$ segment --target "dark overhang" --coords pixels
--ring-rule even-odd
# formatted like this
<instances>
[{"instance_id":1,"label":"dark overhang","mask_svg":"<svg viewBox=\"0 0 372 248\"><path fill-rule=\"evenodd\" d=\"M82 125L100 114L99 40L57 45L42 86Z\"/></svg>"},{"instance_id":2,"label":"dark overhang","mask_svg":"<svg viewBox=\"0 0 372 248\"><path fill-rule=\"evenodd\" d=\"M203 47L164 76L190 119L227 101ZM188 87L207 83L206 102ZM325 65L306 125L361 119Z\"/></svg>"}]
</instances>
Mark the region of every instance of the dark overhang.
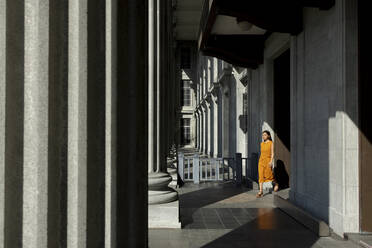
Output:
<instances>
[{"instance_id":1,"label":"dark overhang","mask_svg":"<svg viewBox=\"0 0 372 248\"><path fill-rule=\"evenodd\" d=\"M314 7L322 10L326 10L330 8L335 4L335 0L230 0L206 0L204 6L200 26L199 45L199 49L204 55L216 57L238 66L254 68L263 63L263 57L264 43L267 37L273 32L287 33L296 35L302 31L303 7ZM253 26L253 28L239 29L241 23Z\"/></svg>"}]
</instances>

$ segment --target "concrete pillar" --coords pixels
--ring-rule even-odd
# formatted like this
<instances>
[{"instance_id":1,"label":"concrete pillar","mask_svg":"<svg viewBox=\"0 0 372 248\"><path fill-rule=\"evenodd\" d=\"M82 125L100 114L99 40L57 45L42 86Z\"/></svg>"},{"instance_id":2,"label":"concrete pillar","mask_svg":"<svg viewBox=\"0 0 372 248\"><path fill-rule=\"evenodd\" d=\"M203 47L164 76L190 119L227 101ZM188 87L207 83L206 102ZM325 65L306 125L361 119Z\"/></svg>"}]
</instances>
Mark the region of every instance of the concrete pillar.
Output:
<instances>
[{"instance_id":1,"label":"concrete pillar","mask_svg":"<svg viewBox=\"0 0 372 248\"><path fill-rule=\"evenodd\" d=\"M202 132L201 129L202 117L200 112L198 108L197 110L198 120L198 128L197 126L198 130L197 138L198 140L198 151L200 151L201 147L202 142L201 144L202 137L201 132Z\"/></svg>"},{"instance_id":2,"label":"concrete pillar","mask_svg":"<svg viewBox=\"0 0 372 248\"><path fill-rule=\"evenodd\" d=\"M162 132L161 107L165 105L161 102L163 94L160 76L160 66L159 68L160 59L156 59L160 56L159 45L155 45L160 42L158 31L160 27L155 27L154 23L159 23L159 14L156 10L160 7L155 5L155 0L149 0L149 37L149 41L148 72L149 70L148 79L148 110L148 152L149 156L148 162L149 184L149 204L158 204L170 202L177 200L177 192L167 187L171 180L172 180L170 175L164 171L163 164L165 162L162 157L162 144L164 141L161 136ZM155 13L157 14L155 18Z\"/></svg>"},{"instance_id":3,"label":"concrete pillar","mask_svg":"<svg viewBox=\"0 0 372 248\"><path fill-rule=\"evenodd\" d=\"M214 140L213 141L214 127L214 114L213 103L211 93L208 93L206 98L206 102L208 114L208 138L207 155L209 156L213 156Z\"/></svg>"},{"instance_id":4,"label":"concrete pillar","mask_svg":"<svg viewBox=\"0 0 372 248\"><path fill-rule=\"evenodd\" d=\"M147 107L143 104L147 99L146 70L142 59L147 56L147 33L144 15L147 11L145 0L120 2L112 1L54 1L44 0L8 1L0 0L0 198L0 230L0 247L147 247L147 200L147 156L146 149ZM116 62L120 64L119 84L116 88ZM115 241L116 227L121 236ZM120 15L116 16L115 9L119 9ZM116 147L119 152L115 161ZM116 102L116 91L120 96ZM116 30L121 30L117 37ZM116 126L121 128L116 132Z\"/></svg>"},{"instance_id":5,"label":"concrete pillar","mask_svg":"<svg viewBox=\"0 0 372 248\"><path fill-rule=\"evenodd\" d=\"M193 141L194 139L193 147L196 148L197 148L198 138L198 116L196 112L194 112L194 118L193 133Z\"/></svg>"},{"instance_id":6,"label":"concrete pillar","mask_svg":"<svg viewBox=\"0 0 372 248\"><path fill-rule=\"evenodd\" d=\"M205 133L204 127L205 119L205 114L201 105L200 106L199 110L200 112L200 137L199 135L200 139L200 147L199 151L202 152L203 152L204 147Z\"/></svg>"},{"instance_id":7,"label":"concrete pillar","mask_svg":"<svg viewBox=\"0 0 372 248\"><path fill-rule=\"evenodd\" d=\"M130 0L128 1L117 1L116 5L118 13L117 20L117 62L118 69L117 80L117 136L117 166L116 170L117 180L117 218L116 222L117 232L117 247L147 247L148 225L147 206L148 198L147 174L148 172L147 146L148 140L147 130L148 116L148 107L145 103L147 102L148 78L146 77L148 68L147 63L142 62L148 57L147 49L148 38L147 19L148 12L147 5L147 0Z\"/></svg>"},{"instance_id":8,"label":"concrete pillar","mask_svg":"<svg viewBox=\"0 0 372 248\"><path fill-rule=\"evenodd\" d=\"M0 0L0 199L4 199L5 193L5 118L6 110L5 106L6 100L6 62L4 58L6 58L6 23L5 0ZM4 206L5 208L4 200L0 201L0 230L4 230ZM4 247L4 231L0 232L0 245Z\"/></svg>"},{"instance_id":9,"label":"concrete pillar","mask_svg":"<svg viewBox=\"0 0 372 248\"><path fill-rule=\"evenodd\" d=\"M86 178L87 168L87 146L86 142L87 138L87 65L87 1L69 1L69 64L68 97L69 101L68 106L68 192L68 220L67 243L68 247L86 247L86 232L83 231L87 229L86 219L87 209L86 199L87 197L87 182Z\"/></svg>"},{"instance_id":10,"label":"concrete pillar","mask_svg":"<svg viewBox=\"0 0 372 248\"><path fill-rule=\"evenodd\" d=\"M148 100L148 149L149 153L148 166L148 200L149 206L148 210L149 222L149 227L166 227L180 228L179 215L178 193L167 185L172 181L172 177L167 173L166 160L165 143L164 134L166 130L164 115L163 111L165 110L166 104L164 95L166 92L164 77L161 77L161 56L160 43L163 39L160 39L161 23L160 15L162 14L160 8L162 1L149 0L148 21L148 29L149 33L148 40L149 51L148 60Z\"/></svg>"},{"instance_id":11,"label":"concrete pillar","mask_svg":"<svg viewBox=\"0 0 372 248\"><path fill-rule=\"evenodd\" d=\"M1 74L0 83L0 187L1 194L0 215L1 228L0 241L0 247L21 247L26 244L30 247L47 247L49 239L48 233L53 235L59 230L58 226L51 226L50 214L56 212L58 207L53 204L58 195L49 194L52 189L52 181L56 179L52 166L57 167L61 164L52 164L56 157L55 150L59 144L53 144L48 136L50 132L54 134L55 126L50 126L56 116L50 115L49 106L50 92L56 90L53 80L55 75L53 65L48 58L55 55L53 49L55 44L52 40L56 30L49 32L50 24L54 19L48 17L53 8L48 1L26 1L18 2L8 1L5 7L5 1L0 1L0 70ZM54 104L58 105L60 98L56 97Z\"/></svg>"},{"instance_id":12,"label":"concrete pillar","mask_svg":"<svg viewBox=\"0 0 372 248\"><path fill-rule=\"evenodd\" d=\"M203 126L202 124L203 132L203 139L202 152L205 154L207 154L208 144L208 108L204 99L202 103L203 121Z\"/></svg>"},{"instance_id":13,"label":"concrete pillar","mask_svg":"<svg viewBox=\"0 0 372 248\"><path fill-rule=\"evenodd\" d=\"M112 248L117 247L116 218L117 193L116 186L116 174L117 166L116 155L117 133L117 104L116 106L117 100L117 4L116 0L106 1L106 81L106 119L105 126L106 124L105 151L106 166L105 177L105 227L105 248Z\"/></svg>"},{"instance_id":14,"label":"concrete pillar","mask_svg":"<svg viewBox=\"0 0 372 248\"><path fill-rule=\"evenodd\" d=\"M221 95L222 97L222 156L225 157L229 157L230 155L229 148L230 120L230 100L229 96L230 92L229 88L227 85L223 86Z\"/></svg>"},{"instance_id":15,"label":"concrete pillar","mask_svg":"<svg viewBox=\"0 0 372 248\"><path fill-rule=\"evenodd\" d=\"M198 148L199 144L199 135L198 137L199 133L199 117L197 112L194 112L195 118L195 148Z\"/></svg>"},{"instance_id":16,"label":"concrete pillar","mask_svg":"<svg viewBox=\"0 0 372 248\"><path fill-rule=\"evenodd\" d=\"M221 124L219 120L220 120L222 116L220 116L220 96L219 91L220 91L218 83L214 83L212 93L213 114L213 135L212 133L213 139L213 154L212 156L216 158L222 155L219 153L220 147L220 139L221 133L219 132Z\"/></svg>"},{"instance_id":17,"label":"concrete pillar","mask_svg":"<svg viewBox=\"0 0 372 248\"><path fill-rule=\"evenodd\" d=\"M25 23L24 29L25 33L24 52L24 104L23 169L23 227L22 232L23 234L22 243L30 247L47 247L47 214L48 192L46 187L48 180L48 72L48 49L49 37L48 33L49 23L49 4L47 0L40 0L38 1L25 1L25 7L24 11Z\"/></svg>"},{"instance_id":18,"label":"concrete pillar","mask_svg":"<svg viewBox=\"0 0 372 248\"><path fill-rule=\"evenodd\" d=\"M69 6L69 39L68 112L68 204L67 208L68 214L68 224L67 237L69 246L74 247L97 246L105 241L105 178L105 147L106 129L105 125L106 101L105 82L106 78L105 29L105 2L70 1Z\"/></svg>"},{"instance_id":19,"label":"concrete pillar","mask_svg":"<svg viewBox=\"0 0 372 248\"><path fill-rule=\"evenodd\" d=\"M3 102L5 107L5 121L4 136L2 136L4 144L4 157L2 170L3 170L4 204L3 208L4 218L3 231L0 236L4 235L2 239L4 243L0 244L3 248L14 247L21 247L23 239L22 234L22 210L23 206L22 202L23 188L23 160L24 100L24 79L25 75L24 54L24 25L25 21L24 14L24 2L7 1L6 6L3 1L4 8L0 11L6 10L2 14L7 16L2 18L1 23L5 36L1 36L2 43L4 44L3 56L0 60L3 63L5 57L5 64L3 64L5 71L5 81L3 85L5 89ZM19 32L14 32L14 30L19 30Z\"/></svg>"}]
</instances>

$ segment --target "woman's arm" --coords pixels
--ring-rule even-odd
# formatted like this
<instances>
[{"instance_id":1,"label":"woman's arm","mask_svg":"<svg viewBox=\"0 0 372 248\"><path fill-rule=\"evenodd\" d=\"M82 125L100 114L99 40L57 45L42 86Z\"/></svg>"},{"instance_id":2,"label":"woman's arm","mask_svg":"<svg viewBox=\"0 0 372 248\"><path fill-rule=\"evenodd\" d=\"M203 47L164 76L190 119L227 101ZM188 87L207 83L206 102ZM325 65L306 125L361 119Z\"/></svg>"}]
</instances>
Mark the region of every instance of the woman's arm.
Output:
<instances>
[{"instance_id":1,"label":"woman's arm","mask_svg":"<svg viewBox=\"0 0 372 248\"><path fill-rule=\"evenodd\" d=\"M274 157L274 144L272 141L271 150L271 158L270 165L273 165Z\"/></svg>"}]
</instances>

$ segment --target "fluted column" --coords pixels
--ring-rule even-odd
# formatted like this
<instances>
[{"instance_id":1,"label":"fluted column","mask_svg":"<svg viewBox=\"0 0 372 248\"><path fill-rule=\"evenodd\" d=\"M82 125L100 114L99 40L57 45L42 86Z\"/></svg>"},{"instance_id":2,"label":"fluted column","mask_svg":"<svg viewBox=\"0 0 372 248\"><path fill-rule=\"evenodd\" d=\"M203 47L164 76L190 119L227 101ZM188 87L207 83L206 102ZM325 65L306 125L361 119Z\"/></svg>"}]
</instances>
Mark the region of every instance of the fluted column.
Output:
<instances>
[{"instance_id":1,"label":"fluted column","mask_svg":"<svg viewBox=\"0 0 372 248\"><path fill-rule=\"evenodd\" d=\"M205 141L205 113L203 109L202 105L200 105L201 121L201 126L200 124L201 132L201 143L200 152L204 153Z\"/></svg>"},{"instance_id":2,"label":"fluted column","mask_svg":"<svg viewBox=\"0 0 372 248\"><path fill-rule=\"evenodd\" d=\"M115 247L147 247L148 225L148 218L147 214L148 204L148 187L147 146L148 111L147 100L148 80L147 75L148 67L146 61L148 57L148 36L147 21L148 15L147 0L129 0L125 1L114 1L117 8L117 69L117 136L117 166L116 170L117 182L117 217L116 221L117 243Z\"/></svg>"},{"instance_id":3,"label":"fluted column","mask_svg":"<svg viewBox=\"0 0 372 248\"><path fill-rule=\"evenodd\" d=\"M148 22L149 38L148 44L149 46L148 66L149 70L148 77L148 109L149 107L148 116L148 148L149 152L148 165L148 178L149 196L148 200L149 204L160 204L175 201L178 199L178 195L176 191L168 187L168 185L172 179L170 175L163 169L167 168L163 164L165 160L162 147L164 141L162 135L162 114L163 107L162 101L163 89L160 74L160 67L161 63L160 58L160 10L160 0L149 0Z\"/></svg>"},{"instance_id":4,"label":"fluted column","mask_svg":"<svg viewBox=\"0 0 372 248\"><path fill-rule=\"evenodd\" d=\"M37 1L25 1L25 32L24 69L25 74L24 81L24 140L23 147L24 151L23 166L23 244L27 244L28 247L47 247L47 206L48 192L46 187L48 180L48 78L48 53L49 55L48 46L40 46L40 44L49 44L48 30L49 26L49 1L45 0Z\"/></svg>"},{"instance_id":5,"label":"fluted column","mask_svg":"<svg viewBox=\"0 0 372 248\"><path fill-rule=\"evenodd\" d=\"M5 0L0 0L0 199L4 199L5 195L5 135L5 131L6 95L6 60L5 62L6 54L6 11ZM4 200L0 201L0 230L2 230L0 234L0 246L4 246L4 210L5 205Z\"/></svg>"},{"instance_id":6,"label":"fluted column","mask_svg":"<svg viewBox=\"0 0 372 248\"><path fill-rule=\"evenodd\" d=\"M100 1L75 0L63 1L41 0L10 1L0 0L0 198L0 246L5 248L22 247L38 248L53 247L85 248L90 247L147 247L147 215L147 156L146 147L147 109L145 105L147 88L145 76L147 71L142 59L147 57L147 25L146 21L147 5L145 0L116 1L112 0ZM121 68L116 86L116 57ZM116 240L115 231L116 227L120 235ZM118 9L120 15L116 16L114 9ZM119 99L114 98L116 93L120 95ZM116 30L120 31L117 38ZM120 127L116 133L116 126Z\"/></svg>"},{"instance_id":7,"label":"fluted column","mask_svg":"<svg viewBox=\"0 0 372 248\"><path fill-rule=\"evenodd\" d=\"M220 116L220 91L219 85L218 83L214 83L212 93L213 114L213 142L213 147L214 145L213 152L213 157L218 157L222 155L219 153L220 149L220 140L221 132L220 134L221 125L220 120L222 116Z\"/></svg>"},{"instance_id":8,"label":"fluted column","mask_svg":"<svg viewBox=\"0 0 372 248\"><path fill-rule=\"evenodd\" d=\"M87 205L85 200L87 196L87 181L86 177L87 169L87 145L85 141L87 138L87 108L86 104L87 100L87 49L82 49L87 47L87 1L83 0L78 2L74 1L69 1L69 67L69 75L68 96L69 100L68 109L68 138L69 142L68 151L68 213L69 211L68 220L67 243L68 247L86 247L86 231L87 225L85 217L87 213Z\"/></svg>"},{"instance_id":9,"label":"fluted column","mask_svg":"<svg viewBox=\"0 0 372 248\"><path fill-rule=\"evenodd\" d=\"M196 148L199 149L199 144L200 140L199 136L200 134L199 125L200 117L199 119L199 114L196 110L195 114L196 124L195 130L196 128L196 135L195 133L196 143Z\"/></svg>"},{"instance_id":10,"label":"fluted column","mask_svg":"<svg viewBox=\"0 0 372 248\"><path fill-rule=\"evenodd\" d=\"M205 154L207 154L208 144L208 109L207 104L205 100L204 99L202 103L203 119L203 145L202 152Z\"/></svg>"},{"instance_id":11,"label":"fluted column","mask_svg":"<svg viewBox=\"0 0 372 248\"><path fill-rule=\"evenodd\" d=\"M207 132L208 137L207 148L207 155L209 156L213 156L214 140L213 141L214 125L214 108L211 93L208 93L206 99L206 104L208 115L207 120L208 118L208 124L207 129L208 127L208 134Z\"/></svg>"},{"instance_id":12,"label":"fluted column","mask_svg":"<svg viewBox=\"0 0 372 248\"><path fill-rule=\"evenodd\" d=\"M222 106L222 156L224 157L228 157L231 155L229 151L229 139L230 129L229 131L230 125L230 101L229 97L230 93L229 87L228 85L224 85L221 90Z\"/></svg>"}]
</instances>

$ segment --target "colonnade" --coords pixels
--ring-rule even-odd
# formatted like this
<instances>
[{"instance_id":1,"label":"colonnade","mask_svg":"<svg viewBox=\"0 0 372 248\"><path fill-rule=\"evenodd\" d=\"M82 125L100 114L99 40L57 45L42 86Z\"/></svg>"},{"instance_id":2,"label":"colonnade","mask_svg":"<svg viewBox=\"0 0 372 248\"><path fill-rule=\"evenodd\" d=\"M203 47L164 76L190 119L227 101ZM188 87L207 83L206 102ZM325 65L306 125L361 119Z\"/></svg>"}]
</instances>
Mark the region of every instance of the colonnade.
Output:
<instances>
[{"instance_id":1,"label":"colonnade","mask_svg":"<svg viewBox=\"0 0 372 248\"><path fill-rule=\"evenodd\" d=\"M172 139L176 125L174 115L176 108L176 99L171 97L175 95L176 88L173 75L176 69L168 65L175 65L174 60L175 56L172 43L173 39L172 32L166 28L171 26L172 19L171 6L166 1L154 0L149 0L148 27L149 32L148 79L148 165L148 181L149 193L148 198L149 208L148 212L149 216L149 227L180 227L179 216L178 193L167 185L172 181L172 177L167 173L167 157L170 147L173 143Z\"/></svg>"},{"instance_id":2,"label":"colonnade","mask_svg":"<svg viewBox=\"0 0 372 248\"><path fill-rule=\"evenodd\" d=\"M157 21L156 40L153 51L149 50L149 38L153 38L148 29L149 5L147 0L105 1L70 0L66 1L38 0L12 1L0 0L0 231L0 247L39 247L147 247L148 205L153 199L152 188L148 189L148 172L158 175L166 170L166 158L170 146L174 143L176 122L177 85L169 83L174 79L172 33L171 19L172 3L159 0L156 4L159 15L153 14ZM148 51L157 55L155 61L151 61ZM148 71L153 68L153 81L149 80ZM170 199L176 200L176 196L172 193ZM154 110L150 117L149 108Z\"/></svg>"},{"instance_id":3,"label":"colonnade","mask_svg":"<svg viewBox=\"0 0 372 248\"><path fill-rule=\"evenodd\" d=\"M196 120L196 149L205 155L212 157L230 156L229 145L229 104L230 100L229 96L230 84L230 80L232 73L231 69L225 71L218 67L217 58L211 58L201 57L199 62L201 69L199 69L199 73L203 75L200 78L196 93L197 97L197 104L194 116ZM228 68L229 64L224 64Z\"/></svg>"}]
</instances>

